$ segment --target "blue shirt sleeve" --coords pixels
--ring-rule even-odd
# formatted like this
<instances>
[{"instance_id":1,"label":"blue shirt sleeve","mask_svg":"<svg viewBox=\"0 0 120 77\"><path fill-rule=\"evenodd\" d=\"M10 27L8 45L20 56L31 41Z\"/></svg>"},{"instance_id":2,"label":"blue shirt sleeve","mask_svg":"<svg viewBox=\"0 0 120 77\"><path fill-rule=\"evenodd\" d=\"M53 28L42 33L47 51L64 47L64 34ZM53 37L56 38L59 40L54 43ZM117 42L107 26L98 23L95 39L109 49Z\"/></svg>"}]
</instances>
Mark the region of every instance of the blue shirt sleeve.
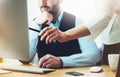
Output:
<instances>
[{"instance_id":1,"label":"blue shirt sleeve","mask_svg":"<svg viewBox=\"0 0 120 77\"><path fill-rule=\"evenodd\" d=\"M29 39L30 51L32 54L33 56L36 52L36 48L37 46L39 33L31 30L29 30ZM32 21L29 26L30 27L35 29L40 30L40 26L35 23Z\"/></svg>"},{"instance_id":2,"label":"blue shirt sleeve","mask_svg":"<svg viewBox=\"0 0 120 77\"><path fill-rule=\"evenodd\" d=\"M102 54L100 50L98 48L95 42L86 37L82 37L84 38L80 38L78 39L81 51L82 51L82 53L74 54L70 56L66 56L62 57L63 56L60 57L63 62L63 67L74 67L85 66L96 65L96 63L97 63L101 60L102 56ZM76 19L76 26L78 26L83 23L83 21L77 18Z\"/></svg>"}]
</instances>

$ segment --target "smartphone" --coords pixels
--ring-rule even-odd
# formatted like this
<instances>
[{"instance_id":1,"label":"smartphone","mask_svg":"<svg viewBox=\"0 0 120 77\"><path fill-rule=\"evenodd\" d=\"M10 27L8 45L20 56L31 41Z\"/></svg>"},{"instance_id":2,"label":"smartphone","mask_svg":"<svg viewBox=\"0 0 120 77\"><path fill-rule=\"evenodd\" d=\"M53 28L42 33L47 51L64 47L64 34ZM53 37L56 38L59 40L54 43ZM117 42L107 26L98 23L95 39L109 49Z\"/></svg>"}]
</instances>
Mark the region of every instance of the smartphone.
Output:
<instances>
[{"instance_id":1,"label":"smartphone","mask_svg":"<svg viewBox=\"0 0 120 77\"><path fill-rule=\"evenodd\" d=\"M85 74L79 72L73 71L69 72L66 72L66 74L74 76L81 76Z\"/></svg>"}]
</instances>

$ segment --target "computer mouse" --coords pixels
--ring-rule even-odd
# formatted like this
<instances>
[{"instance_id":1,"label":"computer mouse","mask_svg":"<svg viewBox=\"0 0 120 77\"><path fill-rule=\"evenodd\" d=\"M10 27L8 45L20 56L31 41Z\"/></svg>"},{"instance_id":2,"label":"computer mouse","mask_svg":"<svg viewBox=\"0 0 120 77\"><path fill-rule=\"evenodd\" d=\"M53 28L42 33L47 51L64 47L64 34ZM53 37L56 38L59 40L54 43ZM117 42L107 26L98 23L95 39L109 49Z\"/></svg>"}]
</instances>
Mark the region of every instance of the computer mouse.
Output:
<instances>
[{"instance_id":1,"label":"computer mouse","mask_svg":"<svg viewBox=\"0 0 120 77\"><path fill-rule=\"evenodd\" d=\"M90 68L90 72L94 73L98 73L102 71L103 69L103 67L101 66L94 66Z\"/></svg>"}]
</instances>

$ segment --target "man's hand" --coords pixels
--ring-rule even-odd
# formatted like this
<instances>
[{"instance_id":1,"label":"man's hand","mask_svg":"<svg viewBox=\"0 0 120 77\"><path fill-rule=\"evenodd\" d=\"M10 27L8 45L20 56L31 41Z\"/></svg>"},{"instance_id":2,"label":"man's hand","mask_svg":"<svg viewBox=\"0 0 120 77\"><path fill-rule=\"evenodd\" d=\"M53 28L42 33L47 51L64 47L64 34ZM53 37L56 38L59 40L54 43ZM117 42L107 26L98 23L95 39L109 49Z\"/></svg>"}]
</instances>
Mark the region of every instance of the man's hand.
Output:
<instances>
[{"instance_id":1,"label":"man's hand","mask_svg":"<svg viewBox=\"0 0 120 77\"><path fill-rule=\"evenodd\" d=\"M49 24L53 20L53 17L52 14L49 13L49 12L43 12L42 15L41 15L35 19L35 23L39 24L39 25L43 25L45 23L45 24ZM47 22L46 21L47 21ZM46 22L46 23L45 22Z\"/></svg>"},{"instance_id":2,"label":"man's hand","mask_svg":"<svg viewBox=\"0 0 120 77\"><path fill-rule=\"evenodd\" d=\"M43 56L40 60L38 64L39 67L42 68L60 68L62 66L62 62L60 58L58 57L56 57L52 55L46 54L48 55Z\"/></svg>"},{"instance_id":3,"label":"man's hand","mask_svg":"<svg viewBox=\"0 0 120 77\"><path fill-rule=\"evenodd\" d=\"M58 28L54 27L48 27L44 28L43 30L41 30L40 34L41 38L40 39L41 41L45 39L46 37L46 44L50 43L54 40L59 40L57 41L62 42L66 41L66 40L68 37L65 33L60 31Z\"/></svg>"}]
</instances>

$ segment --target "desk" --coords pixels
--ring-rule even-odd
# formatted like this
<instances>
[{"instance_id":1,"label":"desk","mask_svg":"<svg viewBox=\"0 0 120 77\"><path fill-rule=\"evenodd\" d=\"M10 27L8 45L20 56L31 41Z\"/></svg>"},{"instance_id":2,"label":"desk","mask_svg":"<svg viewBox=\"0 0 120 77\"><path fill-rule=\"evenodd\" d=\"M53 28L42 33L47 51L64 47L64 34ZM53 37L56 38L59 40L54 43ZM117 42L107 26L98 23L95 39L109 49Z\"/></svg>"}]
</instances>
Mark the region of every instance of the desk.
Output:
<instances>
[{"instance_id":1,"label":"desk","mask_svg":"<svg viewBox=\"0 0 120 77\"><path fill-rule=\"evenodd\" d=\"M51 72L46 74L35 74L31 73L19 72L14 72L7 74L0 74L0 77L76 77L74 76L67 75L64 73L71 71L76 71L86 74L82 76L75 76L78 77L115 77L116 73L116 72L110 70L110 68L106 65L103 66L104 70L104 71L100 73L90 73L89 71L90 67L85 67L71 68L57 69L55 72ZM22 65L21 63L15 62L11 61L13 62L7 62L9 63L3 62L5 63L0 63L0 65L9 65L7 64L14 66L20 66L18 65L23 66L37 67L35 66L37 65Z\"/></svg>"}]
</instances>

